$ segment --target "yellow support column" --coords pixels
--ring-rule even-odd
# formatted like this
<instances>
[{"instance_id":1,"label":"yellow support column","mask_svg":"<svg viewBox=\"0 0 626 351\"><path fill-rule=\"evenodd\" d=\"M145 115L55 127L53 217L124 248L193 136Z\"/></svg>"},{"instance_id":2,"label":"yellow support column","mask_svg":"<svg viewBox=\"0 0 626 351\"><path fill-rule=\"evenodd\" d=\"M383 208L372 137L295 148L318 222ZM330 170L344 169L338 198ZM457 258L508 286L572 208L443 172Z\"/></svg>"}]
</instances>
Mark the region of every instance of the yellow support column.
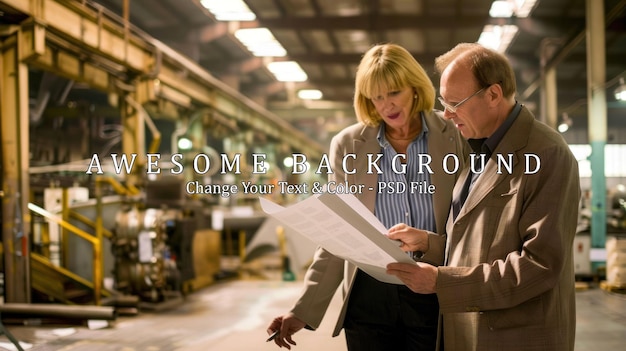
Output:
<instances>
[{"instance_id":1,"label":"yellow support column","mask_svg":"<svg viewBox=\"0 0 626 351\"><path fill-rule=\"evenodd\" d=\"M154 96L151 87L151 80L138 83L134 87L134 91L127 93L123 100L120 101L123 130L122 139L122 149L124 154L130 159L132 154L137 154L136 162L133 168L133 172L127 178L127 187L136 187L141 184L142 178L145 173L143 169L147 162L146 151L146 125L152 126L152 121L143 108L142 105ZM160 140L160 134L151 136ZM158 153L159 149L150 151ZM152 131L153 135L156 132Z\"/></svg>"},{"instance_id":2,"label":"yellow support column","mask_svg":"<svg viewBox=\"0 0 626 351\"><path fill-rule=\"evenodd\" d=\"M0 63L0 112L2 147L2 164L1 168L2 188L2 234L4 246L5 280L5 302L18 303L29 303L31 299L29 254L30 250L30 214L27 207L30 191L28 174L29 158L28 67L20 61L20 49L22 42L19 38L19 32L15 31L0 43L1 52Z\"/></svg>"}]
</instances>

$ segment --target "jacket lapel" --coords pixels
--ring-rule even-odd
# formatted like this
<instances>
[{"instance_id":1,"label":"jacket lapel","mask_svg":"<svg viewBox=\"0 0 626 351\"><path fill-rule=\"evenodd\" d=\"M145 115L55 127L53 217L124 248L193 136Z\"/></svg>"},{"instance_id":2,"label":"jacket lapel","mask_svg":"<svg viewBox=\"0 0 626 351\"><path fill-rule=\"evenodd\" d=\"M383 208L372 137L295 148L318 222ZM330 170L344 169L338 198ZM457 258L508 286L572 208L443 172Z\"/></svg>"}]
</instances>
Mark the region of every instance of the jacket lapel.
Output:
<instances>
[{"instance_id":1,"label":"jacket lapel","mask_svg":"<svg viewBox=\"0 0 626 351\"><path fill-rule=\"evenodd\" d=\"M348 153L354 153L356 156L354 169L360 170L354 174L348 175L348 180L353 184L363 184L366 189L372 188L377 189L378 174L374 170L370 175L365 171L359 171L362 170L367 170L368 154L372 154L375 159L377 154L381 153L381 148L377 139L378 128L367 127L363 127L361 134L354 137L352 145L353 149L348 151ZM375 191L365 191L361 200L373 214L375 208Z\"/></svg>"},{"instance_id":2,"label":"jacket lapel","mask_svg":"<svg viewBox=\"0 0 626 351\"><path fill-rule=\"evenodd\" d=\"M450 199L452 195L451 189L454 185L455 179L455 175L444 172L443 160L446 154L455 154L457 150L454 133L457 132L452 128L448 128L445 122L433 112L426 112L425 119L430 135L428 138L428 152L431 157L431 161L430 166L433 172L430 176L430 184L434 185L435 191L438 196L433 196L434 215L437 220L436 226L437 232L444 233L447 216L444 215L450 211ZM462 155L456 155L460 158L465 157Z\"/></svg>"},{"instance_id":3,"label":"jacket lapel","mask_svg":"<svg viewBox=\"0 0 626 351\"><path fill-rule=\"evenodd\" d=\"M535 119L526 108L523 106L521 112L494 151L482 174L478 178L474 184L456 220L458 220L471 211L501 182L508 176L508 170L501 166L501 174L498 174L497 154L501 154L508 163L508 153L513 154L513 170L518 166L521 157L518 153L527 143L531 126ZM460 192L465 175L469 172L469 167L466 167L455 187L454 193L455 197Z\"/></svg>"}]
</instances>

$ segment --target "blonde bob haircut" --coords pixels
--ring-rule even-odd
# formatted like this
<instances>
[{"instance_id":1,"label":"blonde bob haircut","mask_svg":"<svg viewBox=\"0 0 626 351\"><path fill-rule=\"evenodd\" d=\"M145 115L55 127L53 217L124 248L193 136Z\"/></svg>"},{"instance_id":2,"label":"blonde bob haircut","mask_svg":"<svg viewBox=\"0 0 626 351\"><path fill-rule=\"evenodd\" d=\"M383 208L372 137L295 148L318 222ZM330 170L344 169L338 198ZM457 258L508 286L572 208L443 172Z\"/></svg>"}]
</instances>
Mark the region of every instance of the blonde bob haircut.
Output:
<instances>
[{"instance_id":1,"label":"blonde bob haircut","mask_svg":"<svg viewBox=\"0 0 626 351\"><path fill-rule=\"evenodd\" d=\"M368 126L376 126L380 125L382 118L376 110L370 98L377 96L382 92L396 91L410 86L417 96L411 109L411 116L417 119L419 111L430 111L434 108L435 98L435 89L430 79L423 68L405 48L395 44L379 44L369 49L362 58L357 70L355 82L354 108L358 121Z\"/></svg>"}]
</instances>

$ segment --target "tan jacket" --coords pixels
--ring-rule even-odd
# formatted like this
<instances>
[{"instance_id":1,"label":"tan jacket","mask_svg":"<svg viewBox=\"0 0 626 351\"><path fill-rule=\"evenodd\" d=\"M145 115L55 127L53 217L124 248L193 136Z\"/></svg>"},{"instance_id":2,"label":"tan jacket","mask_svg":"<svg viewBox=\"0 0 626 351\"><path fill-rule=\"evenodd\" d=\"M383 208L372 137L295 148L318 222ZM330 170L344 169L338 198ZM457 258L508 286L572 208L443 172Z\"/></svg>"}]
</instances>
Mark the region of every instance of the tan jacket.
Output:
<instances>
[{"instance_id":1,"label":"tan jacket","mask_svg":"<svg viewBox=\"0 0 626 351\"><path fill-rule=\"evenodd\" d=\"M527 109L523 109L494 152L485 170L476 181L457 219L447 221L448 254L446 267L439 267L437 293L443 318L444 345L446 350L547 350L554 351L574 349L575 325L575 296L572 245L576 230L580 193L578 164L560 134L536 120ZM499 175L494 160L496 155L513 153L515 162L511 175L504 168ZM540 158L541 168L536 174L525 174L525 154L534 154ZM454 188L455 195L461 190L462 180ZM459 179L465 179L466 169ZM531 162L530 172L535 168Z\"/></svg>"},{"instance_id":2,"label":"tan jacket","mask_svg":"<svg viewBox=\"0 0 626 351\"><path fill-rule=\"evenodd\" d=\"M431 167L434 174L431 174L431 183L436 187L433 200L437 231L431 235L431 250L423 257L424 261L439 265L443 263L443 247L445 243L445 236L439 235L444 233L446 220L449 212L453 186L459 172L451 174L444 173L442 160L446 154L464 155L467 151L467 145L451 122L444 120L439 113L425 113L425 118L428 129L428 150L432 158ZM333 335L337 336L342 328L350 292L357 271L356 267L322 249L318 249L304 279L304 291L292 310L297 317L307 323L307 328L317 329L338 286L343 282L343 305ZM335 174L329 174L329 180L340 182L347 181L351 184L365 184L364 189L371 187L376 190L378 174L366 174L367 154L377 154L382 151L377 139L378 128L366 127L358 123L345 129L335 136L331 142L329 158ZM375 206L375 191L367 191L357 196L373 213ZM356 158L346 158L349 162L346 168L357 170L356 174L345 174L341 167L342 157L347 154L355 154ZM461 170L464 164L463 156L459 156ZM450 165L449 170L454 169Z\"/></svg>"}]
</instances>

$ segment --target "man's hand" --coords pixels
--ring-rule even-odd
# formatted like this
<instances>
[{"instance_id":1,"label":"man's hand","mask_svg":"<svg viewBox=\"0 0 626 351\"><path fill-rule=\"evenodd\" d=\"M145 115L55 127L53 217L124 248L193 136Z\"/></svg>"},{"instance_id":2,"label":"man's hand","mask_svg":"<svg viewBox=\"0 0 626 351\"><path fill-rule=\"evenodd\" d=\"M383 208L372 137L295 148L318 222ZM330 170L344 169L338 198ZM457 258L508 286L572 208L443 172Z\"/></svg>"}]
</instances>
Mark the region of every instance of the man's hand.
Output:
<instances>
[{"instance_id":1,"label":"man's hand","mask_svg":"<svg viewBox=\"0 0 626 351\"><path fill-rule=\"evenodd\" d=\"M390 263L387 267L387 274L396 276L412 291L416 293L425 294L436 293L436 284L438 273L437 267L421 262L416 262L416 264L398 263Z\"/></svg>"},{"instance_id":2,"label":"man's hand","mask_svg":"<svg viewBox=\"0 0 626 351\"><path fill-rule=\"evenodd\" d=\"M428 237L428 232L426 231L409 226L403 223L400 223L390 228L387 235L391 240L397 240L401 242L400 247L404 252L415 251L427 252L429 248Z\"/></svg>"},{"instance_id":3,"label":"man's hand","mask_svg":"<svg viewBox=\"0 0 626 351\"><path fill-rule=\"evenodd\" d=\"M285 347L290 350L292 345L296 346L296 342L292 339L292 335L294 334L306 326L306 323L302 321L296 317L291 312L286 315L274 318L267 330L268 335L272 335L275 331L279 331L279 334L273 339L276 344L280 347Z\"/></svg>"}]
</instances>

